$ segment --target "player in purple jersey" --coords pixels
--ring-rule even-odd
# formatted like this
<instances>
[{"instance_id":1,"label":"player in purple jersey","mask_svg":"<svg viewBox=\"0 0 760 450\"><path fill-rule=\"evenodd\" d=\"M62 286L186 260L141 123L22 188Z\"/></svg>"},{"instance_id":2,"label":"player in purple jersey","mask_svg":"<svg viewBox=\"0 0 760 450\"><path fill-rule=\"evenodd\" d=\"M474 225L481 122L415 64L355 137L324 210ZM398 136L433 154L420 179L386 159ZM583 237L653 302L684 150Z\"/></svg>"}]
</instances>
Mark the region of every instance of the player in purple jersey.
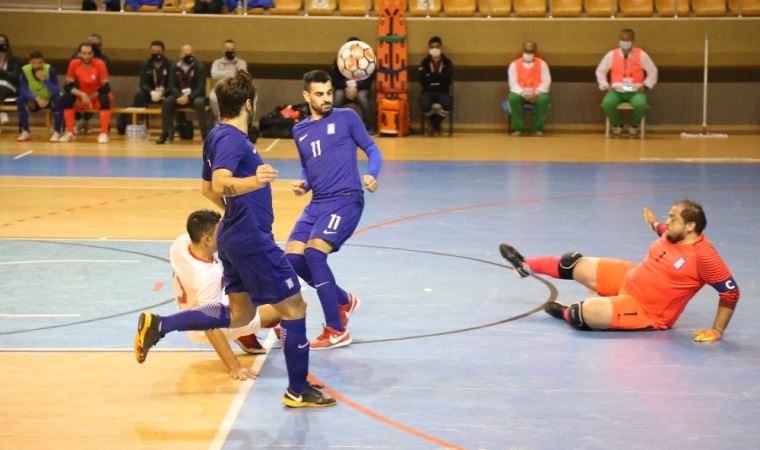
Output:
<instances>
[{"instance_id":1,"label":"player in purple jersey","mask_svg":"<svg viewBox=\"0 0 760 450\"><path fill-rule=\"evenodd\" d=\"M229 298L229 307L222 304L209 304L164 317L144 312L140 315L135 343L135 350L138 362L143 363L150 348L168 332L235 327L247 324L254 318L257 305L261 323L268 324L280 320L282 341L290 385L281 400L289 407L320 407L336 405L335 400L307 381L309 357L309 342L306 336L305 316L306 306L301 296L298 278L274 239L272 228L273 219L271 183L277 176L278 171L263 161L246 134L252 120L256 93L252 77L248 72L239 70L234 76L223 80L215 87L222 121L206 137L203 153L202 193L226 211L218 230L217 243L219 256L223 264L225 291Z\"/></svg>"},{"instance_id":2,"label":"player in purple jersey","mask_svg":"<svg viewBox=\"0 0 760 450\"><path fill-rule=\"evenodd\" d=\"M312 198L293 228L286 247L286 256L299 276L317 291L326 321L323 333L310 343L313 350L336 348L350 344L352 340L347 327L349 316L359 307L360 299L339 287L327 262L328 255L338 251L354 232L360 220L364 205L364 188L373 193L378 187L377 179L382 163L381 153L369 135L360 117L351 109L333 108L333 88L329 74L318 69L304 74L304 99L309 103L311 115L293 127L293 136L298 149L302 167L301 179L292 183L293 191L298 197L311 190ZM360 176L357 165L357 146L368 155L369 163L367 174Z\"/></svg>"}]
</instances>

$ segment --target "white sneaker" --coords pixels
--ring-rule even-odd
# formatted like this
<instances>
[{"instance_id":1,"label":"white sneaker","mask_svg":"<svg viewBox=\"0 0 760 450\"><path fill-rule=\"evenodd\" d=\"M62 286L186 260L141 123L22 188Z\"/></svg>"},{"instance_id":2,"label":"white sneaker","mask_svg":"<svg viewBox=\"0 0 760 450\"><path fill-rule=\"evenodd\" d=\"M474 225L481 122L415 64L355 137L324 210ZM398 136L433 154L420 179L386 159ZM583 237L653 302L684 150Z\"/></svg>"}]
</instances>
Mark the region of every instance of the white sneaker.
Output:
<instances>
[{"instance_id":1,"label":"white sneaker","mask_svg":"<svg viewBox=\"0 0 760 450\"><path fill-rule=\"evenodd\" d=\"M109 142L109 137L107 133L101 133L98 135L97 142L100 144L105 144Z\"/></svg>"},{"instance_id":2,"label":"white sneaker","mask_svg":"<svg viewBox=\"0 0 760 450\"><path fill-rule=\"evenodd\" d=\"M615 138L619 138L621 135L622 131L622 127L614 126L612 128L612 137Z\"/></svg>"},{"instance_id":3,"label":"white sneaker","mask_svg":"<svg viewBox=\"0 0 760 450\"><path fill-rule=\"evenodd\" d=\"M0 112L0 124L6 124L10 121L9 116L8 114L4 112Z\"/></svg>"},{"instance_id":4,"label":"white sneaker","mask_svg":"<svg viewBox=\"0 0 760 450\"><path fill-rule=\"evenodd\" d=\"M632 138L639 138L639 128L637 127L630 127L629 130L629 137Z\"/></svg>"},{"instance_id":5,"label":"white sneaker","mask_svg":"<svg viewBox=\"0 0 760 450\"><path fill-rule=\"evenodd\" d=\"M21 132L17 139L17 141L21 142L30 140L31 139L30 134L28 131L25 130Z\"/></svg>"},{"instance_id":6,"label":"white sneaker","mask_svg":"<svg viewBox=\"0 0 760 450\"><path fill-rule=\"evenodd\" d=\"M49 142L59 142L61 138L61 134L60 136L59 132L55 131L49 140Z\"/></svg>"},{"instance_id":7,"label":"white sneaker","mask_svg":"<svg viewBox=\"0 0 760 450\"><path fill-rule=\"evenodd\" d=\"M62 136L60 137L58 142L65 143L69 142L75 139L75 138L74 134L67 132Z\"/></svg>"}]
</instances>

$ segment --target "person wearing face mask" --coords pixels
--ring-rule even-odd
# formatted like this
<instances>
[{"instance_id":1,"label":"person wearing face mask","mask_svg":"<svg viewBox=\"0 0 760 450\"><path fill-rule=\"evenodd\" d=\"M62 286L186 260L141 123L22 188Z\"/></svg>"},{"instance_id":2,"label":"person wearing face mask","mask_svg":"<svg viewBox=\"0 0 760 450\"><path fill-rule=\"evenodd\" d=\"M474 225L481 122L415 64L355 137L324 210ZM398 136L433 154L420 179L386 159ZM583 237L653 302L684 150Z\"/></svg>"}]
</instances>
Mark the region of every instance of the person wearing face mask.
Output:
<instances>
[{"instance_id":1,"label":"person wearing face mask","mask_svg":"<svg viewBox=\"0 0 760 450\"><path fill-rule=\"evenodd\" d=\"M140 70L139 88L135 93L130 107L146 107L150 104L161 104L166 96L169 86L169 82L170 74L173 62L165 56L165 46L163 42L159 40L155 40L150 43L150 55L143 63ZM126 114L122 114L119 118L118 126L117 127L120 134L124 134L131 115Z\"/></svg>"},{"instance_id":2,"label":"person wearing face mask","mask_svg":"<svg viewBox=\"0 0 760 450\"><path fill-rule=\"evenodd\" d=\"M234 75L237 70L247 70L247 65L246 61L238 57L236 51L236 43L231 39L224 40L224 56L214 61L211 68L211 77L215 86L220 80ZM219 109L217 97L214 88L209 95L209 102L213 117L213 124L219 120Z\"/></svg>"},{"instance_id":3,"label":"person wearing face mask","mask_svg":"<svg viewBox=\"0 0 760 450\"><path fill-rule=\"evenodd\" d=\"M21 68L20 91L17 102L20 134L17 141L26 141L31 139L29 124L29 112L35 112L47 108L52 109L54 114L54 132L49 142L58 142L62 131L63 115L62 102L56 70L51 65L46 63L41 52L33 51L29 57L29 63Z\"/></svg>"},{"instance_id":4,"label":"person wearing face mask","mask_svg":"<svg viewBox=\"0 0 760 450\"><path fill-rule=\"evenodd\" d=\"M621 102L629 102L633 108L633 112L629 125L629 135L633 138L639 137L639 126L646 112L647 104L647 92L653 88L657 82L658 70L650 56L640 48L634 47L635 35L634 31L628 28L621 30L619 37L619 47L610 51L603 57L596 70L596 76L600 91L607 91L602 103L602 108L612 124L612 135L615 139L621 135L623 126L617 107Z\"/></svg>"},{"instance_id":5,"label":"person wearing face mask","mask_svg":"<svg viewBox=\"0 0 760 450\"><path fill-rule=\"evenodd\" d=\"M508 66L508 75L510 91L508 99L510 105L513 130L512 136L520 136L524 133L523 106L526 102L535 105L535 114L533 126L533 135L542 137L544 120L550 101L549 93L551 81L550 71L546 62L541 58L536 56L537 50L537 44L529 41L523 44L523 54Z\"/></svg>"},{"instance_id":6,"label":"person wearing face mask","mask_svg":"<svg viewBox=\"0 0 760 450\"><path fill-rule=\"evenodd\" d=\"M66 128L66 133L60 138L59 142L68 142L74 139L75 133L75 113L98 110L100 118L100 133L97 140L101 145L109 142L108 133L111 114L110 106L113 102L114 97L110 87L108 71L104 62L95 56L91 44L83 42L80 46L79 57L70 61L67 71L62 101Z\"/></svg>"},{"instance_id":7,"label":"person wearing face mask","mask_svg":"<svg viewBox=\"0 0 760 450\"><path fill-rule=\"evenodd\" d=\"M189 45L183 45L180 51L180 59L173 64L170 73L170 81L167 95L162 104L162 133L156 144L163 144L173 140L175 114L178 122L185 122L184 113L176 113L177 108L192 107L196 112L203 140L207 136L208 130L205 108L206 104L205 88L206 82L206 70L202 63L193 56L193 48Z\"/></svg>"},{"instance_id":8,"label":"person wearing face mask","mask_svg":"<svg viewBox=\"0 0 760 450\"><path fill-rule=\"evenodd\" d=\"M6 35L0 33L0 106L4 103L6 98L16 96L19 91L20 70L18 62L13 56L9 39ZM0 125L8 122L9 120L7 113L3 112L0 115Z\"/></svg>"},{"instance_id":9,"label":"person wearing face mask","mask_svg":"<svg viewBox=\"0 0 760 450\"><path fill-rule=\"evenodd\" d=\"M442 42L441 37L435 36L429 39L428 48L429 55L423 59L418 69L422 91L420 99L420 107L423 113L429 117L430 128L424 132L428 134L440 134L441 122L453 109L453 98L449 92L453 75L453 62L441 52Z\"/></svg>"}]
</instances>

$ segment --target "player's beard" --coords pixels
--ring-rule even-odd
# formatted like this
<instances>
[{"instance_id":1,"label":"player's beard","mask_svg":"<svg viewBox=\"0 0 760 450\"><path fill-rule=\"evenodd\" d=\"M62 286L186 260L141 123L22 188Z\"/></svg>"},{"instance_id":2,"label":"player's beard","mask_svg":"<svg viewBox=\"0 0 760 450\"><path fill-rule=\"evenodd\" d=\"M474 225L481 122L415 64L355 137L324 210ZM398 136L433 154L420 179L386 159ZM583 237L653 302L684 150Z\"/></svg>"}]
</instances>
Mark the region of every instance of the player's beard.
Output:
<instances>
[{"instance_id":1,"label":"player's beard","mask_svg":"<svg viewBox=\"0 0 760 450\"><path fill-rule=\"evenodd\" d=\"M678 243L684 240L685 236L685 232L681 232L677 233L670 230L669 229L666 233L666 237L670 242L674 243Z\"/></svg>"}]
</instances>

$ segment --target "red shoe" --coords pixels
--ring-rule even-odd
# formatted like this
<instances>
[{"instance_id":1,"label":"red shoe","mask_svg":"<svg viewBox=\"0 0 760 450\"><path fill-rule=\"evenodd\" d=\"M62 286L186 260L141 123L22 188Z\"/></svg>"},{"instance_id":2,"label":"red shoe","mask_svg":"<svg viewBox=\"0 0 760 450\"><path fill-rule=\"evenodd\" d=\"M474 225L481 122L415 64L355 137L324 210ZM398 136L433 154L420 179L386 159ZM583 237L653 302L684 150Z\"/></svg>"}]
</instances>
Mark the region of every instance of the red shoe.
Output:
<instances>
[{"instance_id":1,"label":"red shoe","mask_svg":"<svg viewBox=\"0 0 760 450\"><path fill-rule=\"evenodd\" d=\"M326 326L325 326L322 334L320 335L310 343L310 348L313 350L323 350L341 347L348 345L352 342L348 328L343 331L338 331Z\"/></svg>"},{"instance_id":2,"label":"red shoe","mask_svg":"<svg viewBox=\"0 0 760 450\"><path fill-rule=\"evenodd\" d=\"M234 340L242 350L247 353L252 354L265 354L266 350L262 347L257 338L255 334L250 334L252 335L241 336Z\"/></svg>"},{"instance_id":3,"label":"red shoe","mask_svg":"<svg viewBox=\"0 0 760 450\"><path fill-rule=\"evenodd\" d=\"M361 300L353 294L347 291L348 299L348 303L344 305L339 305L339 309L341 316L341 321L345 329L347 327L350 316L358 309L361 303Z\"/></svg>"}]
</instances>

